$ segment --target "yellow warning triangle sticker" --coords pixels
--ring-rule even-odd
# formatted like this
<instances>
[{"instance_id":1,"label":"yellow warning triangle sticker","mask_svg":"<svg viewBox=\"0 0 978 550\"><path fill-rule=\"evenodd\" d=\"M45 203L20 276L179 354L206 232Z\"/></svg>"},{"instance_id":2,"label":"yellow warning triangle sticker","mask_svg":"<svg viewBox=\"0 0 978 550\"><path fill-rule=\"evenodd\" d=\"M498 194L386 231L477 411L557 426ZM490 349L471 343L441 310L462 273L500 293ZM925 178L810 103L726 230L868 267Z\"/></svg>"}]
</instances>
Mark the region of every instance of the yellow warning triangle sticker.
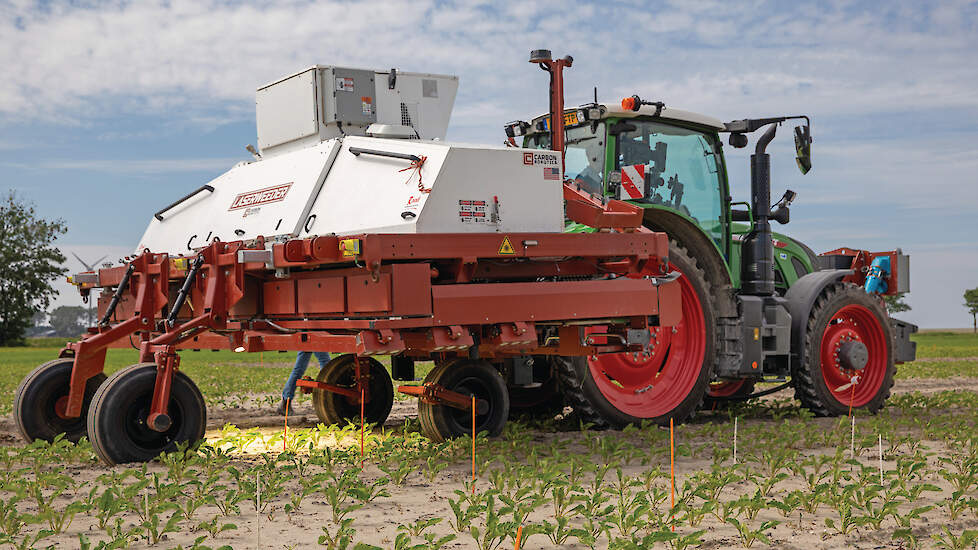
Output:
<instances>
[{"instance_id":1,"label":"yellow warning triangle sticker","mask_svg":"<svg viewBox=\"0 0 978 550\"><path fill-rule=\"evenodd\" d=\"M516 252L508 236L505 236L498 250L498 254L503 255L514 255Z\"/></svg>"}]
</instances>

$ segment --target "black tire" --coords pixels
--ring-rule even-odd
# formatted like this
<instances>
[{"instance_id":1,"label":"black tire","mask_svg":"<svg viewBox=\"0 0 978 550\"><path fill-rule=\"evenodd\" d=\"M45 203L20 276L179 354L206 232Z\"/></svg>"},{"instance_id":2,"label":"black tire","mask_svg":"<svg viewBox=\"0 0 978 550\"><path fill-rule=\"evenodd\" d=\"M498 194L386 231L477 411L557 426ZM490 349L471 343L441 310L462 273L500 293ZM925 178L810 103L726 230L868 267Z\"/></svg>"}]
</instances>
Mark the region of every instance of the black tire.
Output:
<instances>
[{"instance_id":1,"label":"black tire","mask_svg":"<svg viewBox=\"0 0 978 550\"><path fill-rule=\"evenodd\" d=\"M646 421L651 421L661 425L668 425L670 417L676 422L688 421L701 406L712 374L717 344L717 329L710 284L694 258L690 257L686 250L674 241L670 241L670 265L682 273L697 295L702 309L705 333L702 339L706 349L694 383L680 403L665 414L644 418L633 416L616 408L601 392L595 382L586 357L553 357L564 395L567 402L578 414L583 422L590 423L594 428L601 429L612 427L617 428Z\"/></svg>"},{"instance_id":2,"label":"black tire","mask_svg":"<svg viewBox=\"0 0 978 550\"><path fill-rule=\"evenodd\" d=\"M490 437L496 437L501 433L508 418L510 409L509 396L504 380L497 370L488 361L461 359L457 361L436 366L425 379L424 383L436 383L447 389L467 395L472 395L488 402L488 411L484 414L476 416L476 433L487 432ZM463 410L444 405L434 405L419 400L419 409L418 416L422 434L435 441L440 441L465 436L471 436L472 431L471 410Z\"/></svg>"},{"instance_id":3,"label":"black tire","mask_svg":"<svg viewBox=\"0 0 978 550\"><path fill-rule=\"evenodd\" d=\"M805 341L805 363L793 370L792 377L796 399L818 416L835 416L847 414L850 408L850 401L845 398L846 392L832 391L823 375L822 354L823 336L842 308L849 306L864 308L880 332L882 340L869 351L871 358L873 353L886 355L878 360L878 375L881 379L878 389L872 390L873 383L867 387L871 396L865 403L857 404L852 408L863 409L875 413L884 405L890 394L896 371L894 362L892 332L886 312L880 300L868 294L860 287L846 283L836 283L825 288L814 304L809 316ZM872 358L860 376L867 376L872 368Z\"/></svg>"},{"instance_id":4,"label":"black tire","mask_svg":"<svg viewBox=\"0 0 978 550\"><path fill-rule=\"evenodd\" d=\"M143 363L130 366L114 374L101 386L94 396L87 420L89 436L97 455L106 463L110 465L134 462L146 462L154 459L162 453L176 451L178 443L195 443L203 439L206 425L206 407L200 391L187 375L179 371L173 374L168 413L172 421L171 427L165 432L156 432L146 425L156 378L157 368L154 363Z\"/></svg>"},{"instance_id":5,"label":"black tire","mask_svg":"<svg viewBox=\"0 0 978 550\"><path fill-rule=\"evenodd\" d=\"M374 358L360 357L361 368L368 369L369 382L366 391L369 395L369 399L364 405L364 422L383 426L391 411L393 402L393 382L386 368ZM350 422L360 423L360 406L359 399L355 400L342 395L324 390L314 389L312 395L313 405L318 418L322 423L344 425ZM333 358L320 370L317 381L346 388L356 389L355 370L355 355L345 354Z\"/></svg>"},{"instance_id":6,"label":"black tire","mask_svg":"<svg viewBox=\"0 0 978 550\"><path fill-rule=\"evenodd\" d=\"M755 380L751 379L743 379L728 382L741 383L732 391L721 390L714 393L713 384L709 387L702 406L702 410L720 410L733 403L746 401L754 391L755 387Z\"/></svg>"},{"instance_id":7,"label":"black tire","mask_svg":"<svg viewBox=\"0 0 978 550\"><path fill-rule=\"evenodd\" d=\"M56 411L56 404L69 393L71 375L74 358L59 358L40 365L23 380L16 391L13 410L14 419L18 430L22 438L29 443L35 440L53 441L56 436L63 433L68 441L77 442L87 434L86 419L91 401L99 387L106 379L105 373L98 373L87 380L81 416L77 418L62 418Z\"/></svg>"}]
</instances>

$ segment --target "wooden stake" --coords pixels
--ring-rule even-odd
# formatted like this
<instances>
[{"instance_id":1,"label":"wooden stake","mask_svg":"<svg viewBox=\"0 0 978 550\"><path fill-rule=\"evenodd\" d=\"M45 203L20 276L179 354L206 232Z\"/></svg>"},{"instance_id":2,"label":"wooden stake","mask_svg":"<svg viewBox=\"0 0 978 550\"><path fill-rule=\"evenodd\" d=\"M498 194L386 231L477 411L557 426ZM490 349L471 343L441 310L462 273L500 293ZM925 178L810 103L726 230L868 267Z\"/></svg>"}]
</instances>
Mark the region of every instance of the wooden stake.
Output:
<instances>
[{"instance_id":1,"label":"wooden stake","mask_svg":"<svg viewBox=\"0 0 978 550\"><path fill-rule=\"evenodd\" d=\"M288 432L288 417L290 405L291 398L286 399L285 414L285 421L283 441L283 452L287 452L287 446L286 444Z\"/></svg>"},{"instance_id":2,"label":"wooden stake","mask_svg":"<svg viewBox=\"0 0 978 550\"><path fill-rule=\"evenodd\" d=\"M854 442L855 422L855 418L850 416L851 422L851 435L850 454L850 458L854 460Z\"/></svg>"},{"instance_id":3,"label":"wooden stake","mask_svg":"<svg viewBox=\"0 0 978 550\"><path fill-rule=\"evenodd\" d=\"M365 396L364 389L365 388L361 387L360 403L361 435L361 458L360 465L361 471L363 468L365 453L365 409L364 402Z\"/></svg>"},{"instance_id":4,"label":"wooden stake","mask_svg":"<svg viewBox=\"0 0 978 550\"><path fill-rule=\"evenodd\" d=\"M471 397L472 425L472 462L471 466L472 472L472 493L474 495L476 478L476 399L473 394ZM517 548L519 543L517 539Z\"/></svg>"},{"instance_id":5,"label":"wooden stake","mask_svg":"<svg viewBox=\"0 0 978 550\"><path fill-rule=\"evenodd\" d=\"M671 478L671 508L674 508L675 504L675 468L674 445L674 423L673 418L670 417L670 446ZM675 530L675 526L671 525L672 532ZM672 514L669 518L673 519Z\"/></svg>"},{"instance_id":6,"label":"wooden stake","mask_svg":"<svg viewBox=\"0 0 978 550\"><path fill-rule=\"evenodd\" d=\"M736 464L737 462L737 447L738 425L738 417L735 417L734 429L733 440L733 463Z\"/></svg>"},{"instance_id":7,"label":"wooden stake","mask_svg":"<svg viewBox=\"0 0 978 550\"><path fill-rule=\"evenodd\" d=\"M882 439L882 435L879 433L879 462L880 482L881 488L884 483L883 456Z\"/></svg>"},{"instance_id":8,"label":"wooden stake","mask_svg":"<svg viewBox=\"0 0 978 550\"><path fill-rule=\"evenodd\" d=\"M260 472L256 472L256 548L260 549L260 501Z\"/></svg>"}]
</instances>

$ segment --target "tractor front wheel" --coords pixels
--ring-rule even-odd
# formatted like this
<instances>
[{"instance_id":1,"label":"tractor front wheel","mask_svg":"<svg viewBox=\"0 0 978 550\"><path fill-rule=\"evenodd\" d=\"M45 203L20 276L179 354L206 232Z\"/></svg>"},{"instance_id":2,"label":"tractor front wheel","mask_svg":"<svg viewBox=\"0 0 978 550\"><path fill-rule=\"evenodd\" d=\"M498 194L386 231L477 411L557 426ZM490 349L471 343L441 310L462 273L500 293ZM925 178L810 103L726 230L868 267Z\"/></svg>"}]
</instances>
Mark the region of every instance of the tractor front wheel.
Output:
<instances>
[{"instance_id":1,"label":"tractor front wheel","mask_svg":"<svg viewBox=\"0 0 978 550\"><path fill-rule=\"evenodd\" d=\"M716 343L716 325L709 284L703 272L682 246L670 241L670 269L681 272L677 282L680 286L682 302L682 319L675 327L652 327L650 336L651 342L648 353L624 353L600 355L594 358L576 357L554 357L564 395L582 420L598 428L617 427L649 420L661 424L668 424L670 417L680 423L691 417L703 401L710 380Z\"/></svg>"},{"instance_id":2,"label":"tractor front wheel","mask_svg":"<svg viewBox=\"0 0 978 550\"><path fill-rule=\"evenodd\" d=\"M490 363L480 360L461 359L436 366L425 379L425 383L437 384L443 388L487 402L488 408L481 414L475 414L475 433L487 432L490 437L498 436L502 431L509 415L510 401L505 382L500 374ZM419 400L418 417L422 433L434 441L442 441L472 434L472 409L461 409L443 404L432 404Z\"/></svg>"},{"instance_id":3,"label":"tractor front wheel","mask_svg":"<svg viewBox=\"0 0 978 550\"><path fill-rule=\"evenodd\" d=\"M91 401L98 388L107 378L102 372L90 377L86 383L81 416L74 418L65 417L65 408L67 403L74 358L60 358L42 364L33 371L22 381L15 394L13 415L17 428L23 439L29 443L38 439L51 442L58 434L64 434L67 440L76 442L86 435L86 418Z\"/></svg>"},{"instance_id":4,"label":"tractor front wheel","mask_svg":"<svg viewBox=\"0 0 978 550\"><path fill-rule=\"evenodd\" d=\"M157 366L153 363L139 363L126 368L109 377L96 393L92 401L87 420L89 437L97 455L109 465L133 462L146 462L152 460L164 452L174 452L180 443L194 443L203 439L206 425L206 408L200 391L187 375L179 371L173 373L170 397L167 412L172 422L169 428L163 432L155 431L147 425L157 373Z\"/></svg>"},{"instance_id":5,"label":"tractor front wheel","mask_svg":"<svg viewBox=\"0 0 978 550\"><path fill-rule=\"evenodd\" d=\"M366 401L363 406L364 422L383 426L391 411L393 403L393 385L391 377L386 368L374 358L360 357L359 362L367 381L365 392ZM361 411L360 400L322 389L313 389L312 400L318 419L325 424L345 424L352 421L359 422ZM336 386L357 390L356 370L357 358L352 354L345 354L332 358L320 371L316 381Z\"/></svg>"},{"instance_id":6,"label":"tractor front wheel","mask_svg":"<svg viewBox=\"0 0 978 550\"><path fill-rule=\"evenodd\" d=\"M835 416L845 414L852 409L864 409L875 413L884 405L894 381L895 368L892 350L892 334L886 313L880 301L855 285L839 283L825 289L816 301L809 316L806 336L804 364L794 372L792 378L797 397L804 406L820 416Z\"/></svg>"}]
</instances>

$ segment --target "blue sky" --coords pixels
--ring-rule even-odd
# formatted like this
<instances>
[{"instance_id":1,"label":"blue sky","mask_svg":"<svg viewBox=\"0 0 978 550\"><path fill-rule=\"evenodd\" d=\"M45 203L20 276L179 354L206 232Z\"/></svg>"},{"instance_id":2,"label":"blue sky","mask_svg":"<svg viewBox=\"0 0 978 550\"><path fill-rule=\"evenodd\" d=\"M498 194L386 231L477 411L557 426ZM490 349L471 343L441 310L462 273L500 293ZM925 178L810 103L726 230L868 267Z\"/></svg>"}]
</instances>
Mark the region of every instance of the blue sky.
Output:
<instances>
[{"instance_id":1,"label":"blue sky","mask_svg":"<svg viewBox=\"0 0 978 550\"><path fill-rule=\"evenodd\" d=\"M253 94L256 86L315 63L458 74L461 83L448 139L499 144L503 122L539 113L546 108L546 74L525 62L530 49L545 47L576 58L566 77L569 104L588 101L596 84L601 100L614 101L633 93L724 119L805 113L813 116L814 170L803 178L794 167L787 131L773 145L775 194L787 186L799 193L789 226L778 228L822 251L844 246L883 250L901 247L912 256L911 312L904 317L925 327L964 327L972 323L962 304L963 289L978 286L978 67L978 4L974 2L603 2L561 1L439 2L186 2L31 2L0 0L0 192L12 188L34 202L43 216L64 218L71 229L59 244L87 259L107 254L114 259L131 251L153 212L247 157L244 146L255 142ZM749 192L747 154L727 148L734 197L745 201ZM78 302L68 288L58 303Z\"/></svg>"}]
</instances>

